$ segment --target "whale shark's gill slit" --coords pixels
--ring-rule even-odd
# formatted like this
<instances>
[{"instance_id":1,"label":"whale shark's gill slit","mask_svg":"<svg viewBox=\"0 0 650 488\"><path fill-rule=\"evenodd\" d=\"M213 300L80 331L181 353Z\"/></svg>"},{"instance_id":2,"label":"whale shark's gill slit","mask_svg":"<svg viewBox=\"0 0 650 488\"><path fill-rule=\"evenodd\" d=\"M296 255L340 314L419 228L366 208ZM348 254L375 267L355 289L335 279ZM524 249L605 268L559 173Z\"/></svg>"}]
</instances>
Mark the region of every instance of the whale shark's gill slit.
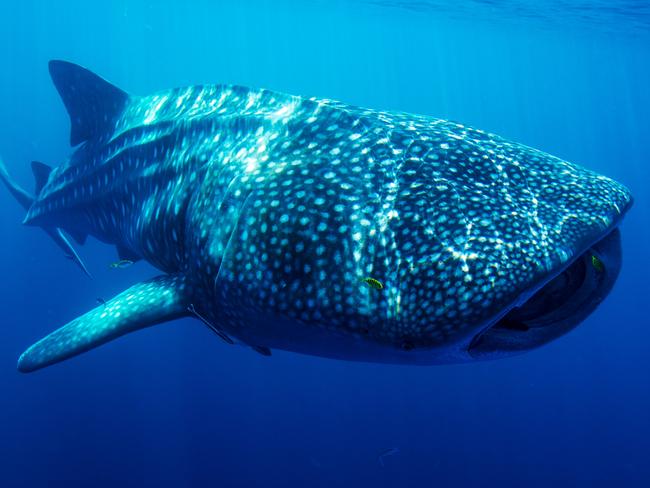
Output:
<instances>
[{"instance_id":1,"label":"whale shark's gill slit","mask_svg":"<svg viewBox=\"0 0 650 488\"><path fill-rule=\"evenodd\" d=\"M220 257L217 267L217 271L212 283L213 289L213 293L216 295L218 291L218 285L222 270L223 258L228 254L232 241L237 229L244 209L248 200L253 192L249 190L238 205L232 197L232 193L230 190L241 175L236 175L229 184L221 204L226 212L229 210L237 210L236 214L237 216L230 226L229 234L223 247L223 253Z\"/></svg>"},{"instance_id":2,"label":"whale shark's gill slit","mask_svg":"<svg viewBox=\"0 0 650 488\"><path fill-rule=\"evenodd\" d=\"M235 342L221 330L210 322L197 311L192 303L187 308L188 311L202 322L212 331L225 342L232 345Z\"/></svg>"}]
</instances>

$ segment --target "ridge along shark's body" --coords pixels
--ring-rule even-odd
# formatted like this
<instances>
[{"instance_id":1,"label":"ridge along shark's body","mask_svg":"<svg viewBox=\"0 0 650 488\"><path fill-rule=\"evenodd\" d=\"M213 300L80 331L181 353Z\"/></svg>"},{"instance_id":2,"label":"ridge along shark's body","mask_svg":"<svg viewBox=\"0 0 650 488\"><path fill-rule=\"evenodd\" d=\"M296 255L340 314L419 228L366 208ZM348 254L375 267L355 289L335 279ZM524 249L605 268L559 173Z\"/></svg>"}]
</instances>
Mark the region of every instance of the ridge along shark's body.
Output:
<instances>
[{"instance_id":1,"label":"ridge along shark's body","mask_svg":"<svg viewBox=\"0 0 650 488\"><path fill-rule=\"evenodd\" d=\"M0 176L28 210L25 223L44 227L77 262L81 263L60 228L82 243L87 234L116 245L121 259L145 259L165 274L136 285L39 341L20 357L18 369L28 372L77 354L133 330L184 316L195 316L229 342L242 342L267 355L274 348L353 360L405 363L442 363L503 356L543 344L571 329L592 311L612 287L620 265L619 222L631 203L630 192L614 181L541 152L462 125L430 117L367 110L328 100L309 99L234 86L199 86L171 90L144 97L130 96L83 68L57 60L50 63L51 76L71 116L71 145L78 146L68 161L50 172L44 165L34 163L37 186L34 200L0 170Z\"/></svg>"}]
</instances>

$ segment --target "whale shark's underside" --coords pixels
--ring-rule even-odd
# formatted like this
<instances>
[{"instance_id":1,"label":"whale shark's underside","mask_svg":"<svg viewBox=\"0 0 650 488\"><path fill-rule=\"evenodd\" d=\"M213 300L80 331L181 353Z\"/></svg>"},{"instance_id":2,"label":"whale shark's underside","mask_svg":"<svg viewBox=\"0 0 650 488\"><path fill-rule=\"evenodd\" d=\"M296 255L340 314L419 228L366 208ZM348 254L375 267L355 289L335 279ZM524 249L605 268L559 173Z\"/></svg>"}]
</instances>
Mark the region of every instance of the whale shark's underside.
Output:
<instances>
[{"instance_id":1,"label":"whale shark's underside","mask_svg":"<svg viewBox=\"0 0 650 488\"><path fill-rule=\"evenodd\" d=\"M194 317L228 343L244 344L265 355L279 349L350 360L423 364L458 362L506 356L542 345L572 329L593 311L613 287L622 261L618 226L632 202L629 191L615 181L539 151L463 125L431 117L365 109L330 100L305 98L229 85L191 86L144 96L131 96L85 69L63 61L51 61L50 73L71 117L71 144L76 148L68 160L54 169L32 162L37 187L33 196L18 186L0 164L0 177L27 211L24 223L42 227L75 263L86 270L71 241L83 243L88 235L116 246L120 260L147 260L163 274L135 285L37 342L19 358L18 369L29 372L75 355L127 333L176 318Z\"/></svg>"}]
</instances>

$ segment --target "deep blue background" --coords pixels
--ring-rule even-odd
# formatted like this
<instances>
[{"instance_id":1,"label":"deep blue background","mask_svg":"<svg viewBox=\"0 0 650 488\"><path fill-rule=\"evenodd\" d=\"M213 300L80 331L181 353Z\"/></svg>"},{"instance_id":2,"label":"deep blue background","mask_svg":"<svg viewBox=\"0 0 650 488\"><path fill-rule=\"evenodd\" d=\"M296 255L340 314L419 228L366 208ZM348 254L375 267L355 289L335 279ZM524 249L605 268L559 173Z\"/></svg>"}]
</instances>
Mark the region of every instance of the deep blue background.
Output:
<instances>
[{"instance_id":1,"label":"deep blue background","mask_svg":"<svg viewBox=\"0 0 650 488\"><path fill-rule=\"evenodd\" d=\"M625 1L595 21L538 7L539 18L520 9L474 8L446 12L443 2L401 2L298 2L131 2L0 2L0 153L16 178L31 189L30 159L56 165L68 155L69 121L47 74L46 61L55 57L83 64L134 94L199 82L227 82L338 99L358 105L420 113L455 119L539 148L617 178L631 187L637 202L623 224L624 268L613 294L580 328L542 349L508 360L463 365L412 367L348 363L275 351L272 359L222 343L196 321L183 320L138 332L80 357L28 376L15 372L16 358L30 343L136 281L157 273L142 262L123 271L106 269L116 259L114 250L93 240L80 250L96 278L87 280L39 230L20 226L24 212L4 190L0 195L0 487L80 486L378 486L650 486L650 353L650 193L649 189L650 35L636 11L626 12ZM401 450L380 466L376 456L386 446Z\"/></svg>"}]
</instances>

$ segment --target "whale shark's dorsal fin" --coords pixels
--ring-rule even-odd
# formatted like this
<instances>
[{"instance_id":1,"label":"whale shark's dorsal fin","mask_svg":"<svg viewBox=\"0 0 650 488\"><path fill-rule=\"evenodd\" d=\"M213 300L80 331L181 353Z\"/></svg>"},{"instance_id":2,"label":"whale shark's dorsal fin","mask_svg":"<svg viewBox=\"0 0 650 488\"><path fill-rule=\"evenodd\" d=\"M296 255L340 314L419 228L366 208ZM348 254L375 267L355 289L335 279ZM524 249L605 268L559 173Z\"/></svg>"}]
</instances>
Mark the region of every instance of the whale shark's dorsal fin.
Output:
<instances>
[{"instance_id":1,"label":"whale shark's dorsal fin","mask_svg":"<svg viewBox=\"0 0 650 488\"><path fill-rule=\"evenodd\" d=\"M49 62L49 69L52 80L64 103L71 119L71 131L70 144L75 146L83 142L96 138L113 127L117 119L122 112L129 98L128 94L85 68L65 61L53 60Z\"/></svg>"},{"instance_id":2,"label":"whale shark's dorsal fin","mask_svg":"<svg viewBox=\"0 0 650 488\"><path fill-rule=\"evenodd\" d=\"M47 182L49 178L52 168L45 164L37 161L32 161L31 165L34 176L35 182L35 194L38 195Z\"/></svg>"},{"instance_id":3,"label":"whale shark's dorsal fin","mask_svg":"<svg viewBox=\"0 0 650 488\"><path fill-rule=\"evenodd\" d=\"M185 279L179 276L161 276L150 280L136 284L114 298L102 304L47 336L26 350L21 356L18 362L18 369L22 372L30 372L71 357L91 349L130 332L188 315Z\"/></svg>"}]
</instances>

